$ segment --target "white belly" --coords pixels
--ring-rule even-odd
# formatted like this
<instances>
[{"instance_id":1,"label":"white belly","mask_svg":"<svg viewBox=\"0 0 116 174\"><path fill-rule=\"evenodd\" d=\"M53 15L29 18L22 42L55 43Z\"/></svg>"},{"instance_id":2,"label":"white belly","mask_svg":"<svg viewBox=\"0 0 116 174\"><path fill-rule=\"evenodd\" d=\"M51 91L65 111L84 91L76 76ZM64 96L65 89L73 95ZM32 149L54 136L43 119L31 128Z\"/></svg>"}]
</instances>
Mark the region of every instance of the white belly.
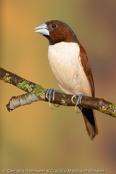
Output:
<instances>
[{"instance_id":1,"label":"white belly","mask_svg":"<svg viewBox=\"0 0 116 174\"><path fill-rule=\"evenodd\" d=\"M61 43L53 44L55 45L50 45L48 51L48 57L51 68L54 75L60 87L65 93L70 94L76 94L83 93L90 96L92 95L91 92L90 85L86 76L83 69L82 65L80 61L80 49L77 43L59 42Z\"/></svg>"}]
</instances>

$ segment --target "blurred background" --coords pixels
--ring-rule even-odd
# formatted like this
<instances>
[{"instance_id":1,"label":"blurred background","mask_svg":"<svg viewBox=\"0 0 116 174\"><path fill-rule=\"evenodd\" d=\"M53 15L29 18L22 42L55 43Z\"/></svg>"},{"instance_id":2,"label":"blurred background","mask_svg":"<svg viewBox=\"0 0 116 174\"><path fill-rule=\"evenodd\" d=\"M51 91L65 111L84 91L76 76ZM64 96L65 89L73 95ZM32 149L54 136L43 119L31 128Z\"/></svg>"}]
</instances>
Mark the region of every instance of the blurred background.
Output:
<instances>
[{"instance_id":1,"label":"blurred background","mask_svg":"<svg viewBox=\"0 0 116 174\"><path fill-rule=\"evenodd\" d=\"M79 40L86 50L89 58L94 78L96 91L96 97L104 98L104 99L116 104L116 21L116 0L105 0L89 1L83 0L79 1L75 0L42 0L44 1L38 0L4 0L0 2L0 19L1 17L0 34L1 41L0 50L0 66L7 70L15 73L22 77L39 84L46 88L54 87L60 89L50 69L47 56L48 42L43 36L34 32L35 27L44 22L55 19L61 20L69 24L76 34ZM0 81L0 152L0 156L1 160L0 165L0 173L2 173L4 169L33 169L40 170L53 169L57 170L62 169L71 169L88 170L92 169L97 170L104 170L107 174L112 173L112 174L116 173L116 119L96 111L96 117L99 129L99 134L92 142L89 138L85 129L84 121L81 114L76 114L74 108L75 107L64 107L62 106L53 110L49 107L48 103L42 102L37 102L30 105L18 108L11 112L7 112L6 105L11 97L23 94L24 92L13 86Z\"/></svg>"}]
</instances>

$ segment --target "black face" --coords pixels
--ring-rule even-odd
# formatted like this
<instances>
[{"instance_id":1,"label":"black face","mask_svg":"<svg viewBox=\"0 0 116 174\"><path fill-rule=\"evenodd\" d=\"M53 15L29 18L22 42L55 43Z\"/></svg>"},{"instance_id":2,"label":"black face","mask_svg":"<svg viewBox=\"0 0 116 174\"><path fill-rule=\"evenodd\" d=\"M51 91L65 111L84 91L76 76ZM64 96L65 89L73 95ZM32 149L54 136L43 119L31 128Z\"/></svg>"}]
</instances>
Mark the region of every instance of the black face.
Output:
<instances>
[{"instance_id":1,"label":"black face","mask_svg":"<svg viewBox=\"0 0 116 174\"><path fill-rule=\"evenodd\" d=\"M49 32L49 36L47 36L48 39L50 44L53 44L64 41L67 42L78 42L78 40L76 36L70 27L65 23L61 21L55 20L50 21L46 22Z\"/></svg>"}]
</instances>

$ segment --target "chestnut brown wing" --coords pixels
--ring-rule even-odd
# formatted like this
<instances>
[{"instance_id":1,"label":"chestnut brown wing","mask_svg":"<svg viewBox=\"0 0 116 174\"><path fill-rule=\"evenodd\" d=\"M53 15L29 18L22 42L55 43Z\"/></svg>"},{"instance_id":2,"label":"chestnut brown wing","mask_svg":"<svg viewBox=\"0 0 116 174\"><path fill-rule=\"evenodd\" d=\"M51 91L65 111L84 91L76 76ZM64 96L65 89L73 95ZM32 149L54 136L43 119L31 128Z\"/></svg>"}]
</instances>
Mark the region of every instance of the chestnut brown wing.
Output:
<instances>
[{"instance_id":1,"label":"chestnut brown wing","mask_svg":"<svg viewBox=\"0 0 116 174\"><path fill-rule=\"evenodd\" d=\"M94 83L93 79L92 72L91 68L89 64L87 54L85 50L81 44L79 43L80 48L80 52L81 62L85 73L89 81L92 93L93 98L95 95L95 90Z\"/></svg>"}]
</instances>

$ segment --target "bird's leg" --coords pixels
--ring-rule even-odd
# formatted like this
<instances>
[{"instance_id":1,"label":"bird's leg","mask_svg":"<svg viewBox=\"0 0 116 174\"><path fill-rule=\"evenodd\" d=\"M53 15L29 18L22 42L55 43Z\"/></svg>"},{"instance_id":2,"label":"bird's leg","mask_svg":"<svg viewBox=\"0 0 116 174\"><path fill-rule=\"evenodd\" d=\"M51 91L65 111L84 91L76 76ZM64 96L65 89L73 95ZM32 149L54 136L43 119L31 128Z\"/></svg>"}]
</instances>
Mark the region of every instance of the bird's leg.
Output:
<instances>
[{"instance_id":1,"label":"bird's leg","mask_svg":"<svg viewBox=\"0 0 116 174\"><path fill-rule=\"evenodd\" d=\"M47 100L48 98L49 105L51 108L52 110L53 108L51 106L50 102L53 101L54 101L55 93L56 92L63 93L55 88L51 88L47 90L46 95ZM54 105L57 107L59 106Z\"/></svg>"},{"instance_id":2,"label":"bird's leg","mask_svg":"<svg viewBox=\"0 0 116 174\"><path fill-rule=\"evenodd\" d=\"M84 96L88 96L87 95L82 93L83 94L77 94L72 96L71 101L74 103L75 103L75 112L76 111L77 113L81 113L77 111L77 107L80 102L81 104L81 100ZM76 97L78 97L77 102L76 100L76 104L74 101L73 99ZM82 112L82 108L80 107L79 108Z\"/></svg>"}]
</instances>

